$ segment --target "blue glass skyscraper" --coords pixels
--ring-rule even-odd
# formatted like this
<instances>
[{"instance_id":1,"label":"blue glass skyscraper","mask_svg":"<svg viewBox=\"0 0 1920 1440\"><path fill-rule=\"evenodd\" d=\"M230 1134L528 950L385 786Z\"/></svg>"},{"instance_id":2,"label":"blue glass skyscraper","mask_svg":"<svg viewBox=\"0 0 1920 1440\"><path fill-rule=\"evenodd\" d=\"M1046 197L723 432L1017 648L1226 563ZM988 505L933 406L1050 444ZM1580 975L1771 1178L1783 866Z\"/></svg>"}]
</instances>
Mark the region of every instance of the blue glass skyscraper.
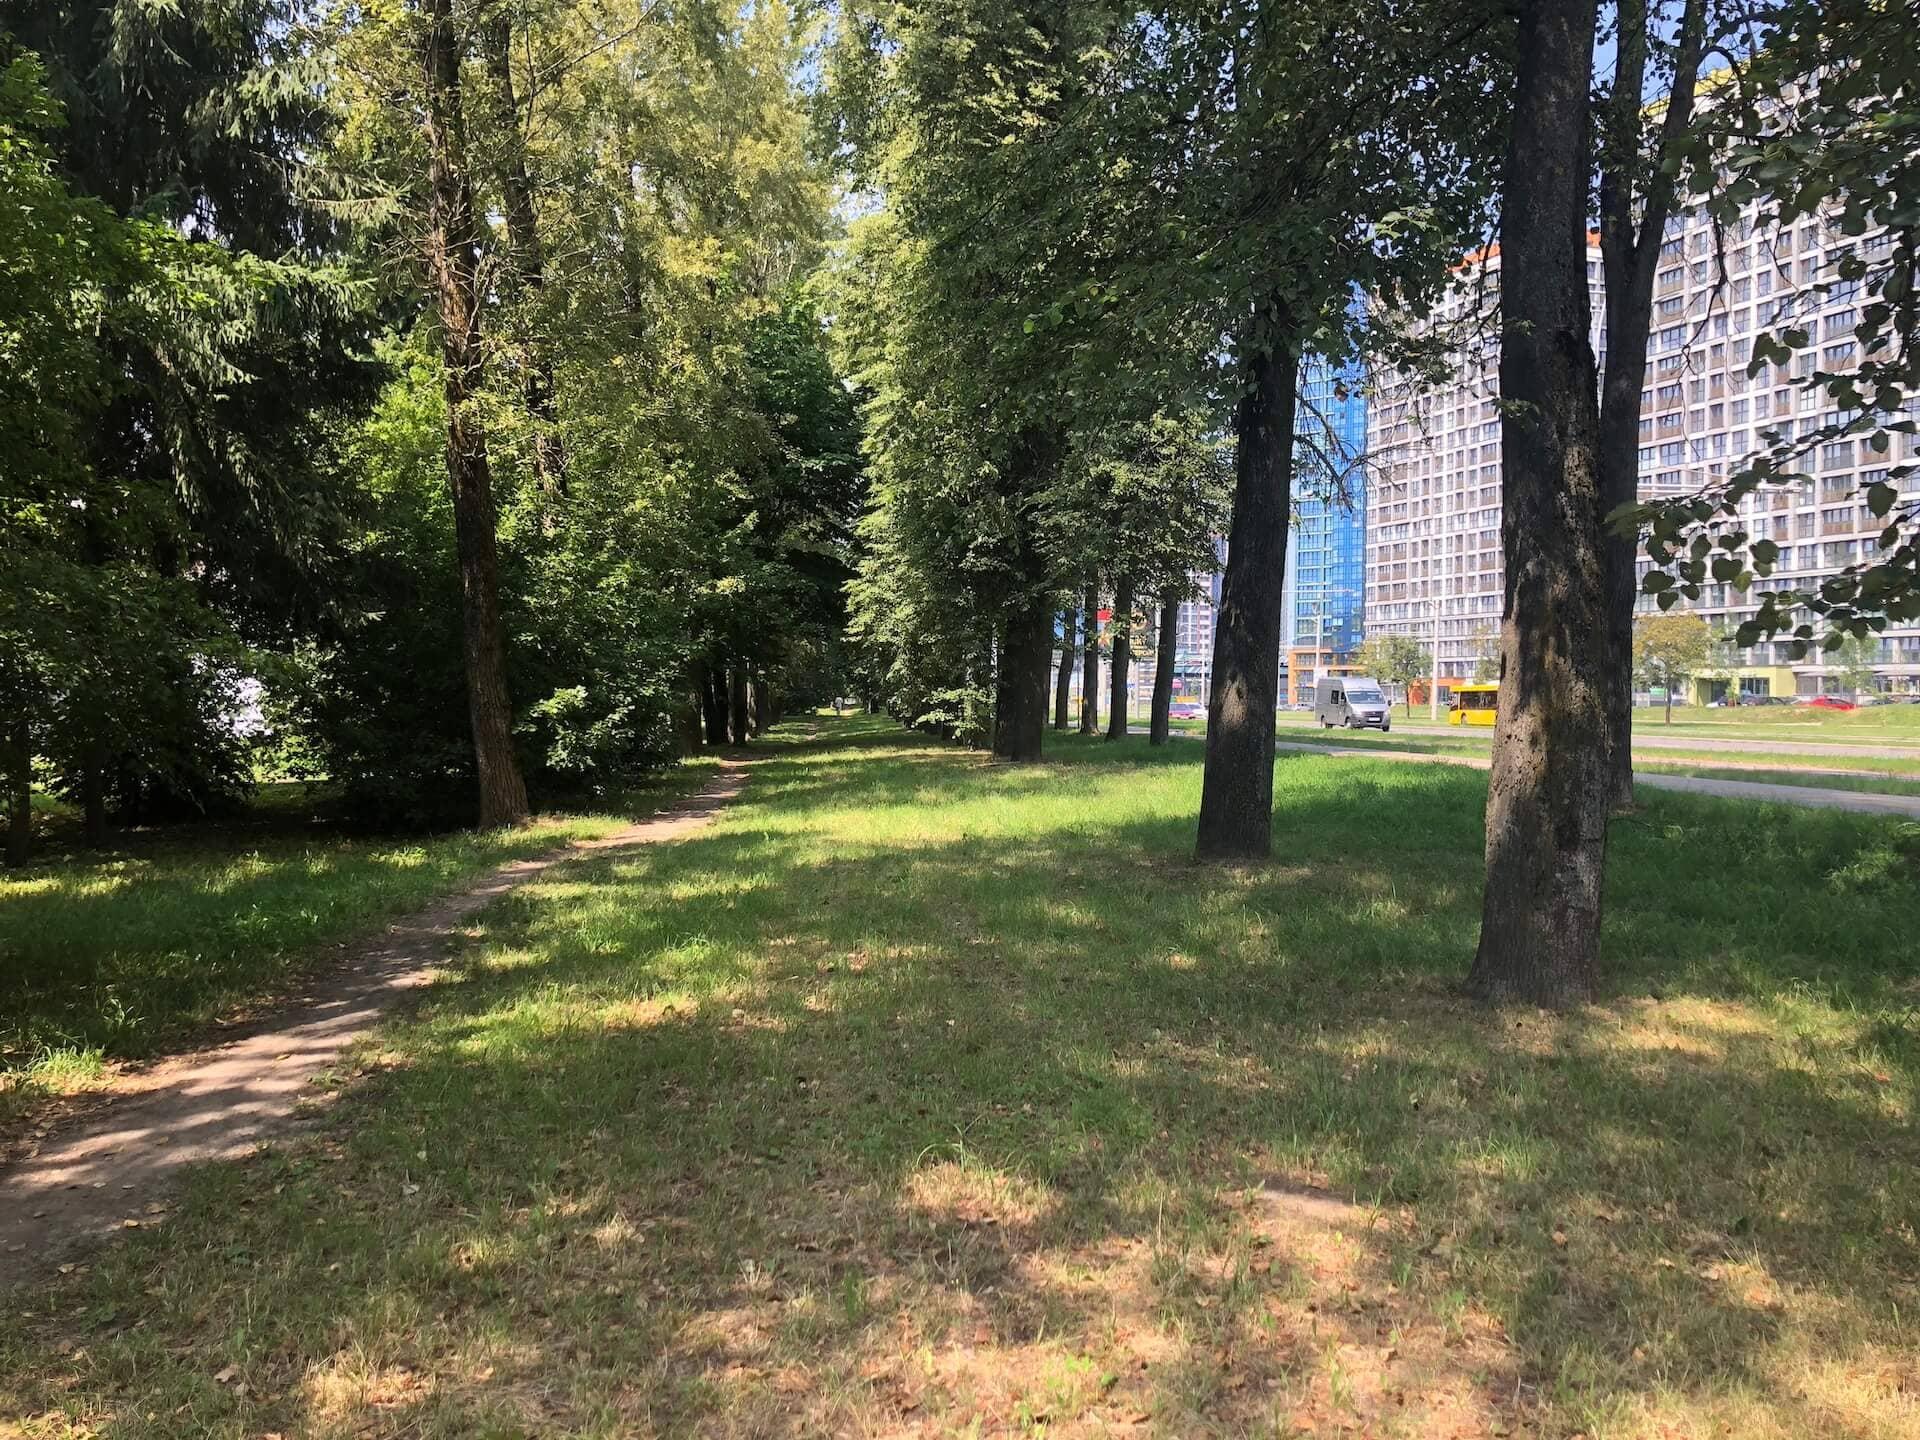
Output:
<instances>
[{"instance_id":1,"label":"blue glass skyscraper","mask_svg":"<svg viewBox=\"0 0 1920 1440\"><path fill-rule=\"evenodd\" d=\"M1367 440L1367 414L1362 367L1355 361L1336 369L1319 357L1309 356L1302 363L1293 490L1295 515L1289 538L1283 609L1283 642L1289 654L1290 689L1319 668L1314 652L1324 652L1329 663L1342 663L1360 646L1364 632L1365 487L1362 460Z\"/></svg>"}]
</instances>

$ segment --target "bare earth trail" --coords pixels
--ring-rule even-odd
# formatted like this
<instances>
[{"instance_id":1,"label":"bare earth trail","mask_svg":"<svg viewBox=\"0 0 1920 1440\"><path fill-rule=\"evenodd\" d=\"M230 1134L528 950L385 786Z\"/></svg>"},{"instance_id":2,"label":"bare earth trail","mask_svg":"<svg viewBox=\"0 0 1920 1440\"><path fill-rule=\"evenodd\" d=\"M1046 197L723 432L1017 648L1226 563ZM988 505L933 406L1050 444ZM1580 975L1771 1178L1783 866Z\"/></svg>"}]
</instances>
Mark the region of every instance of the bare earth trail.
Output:
<instances>
[{"instance_id":1,"label":"bare earth trail","mask_svg":"<svg viewBox=\"0 0 1920 1440\"><path fill-rule=\"evenodd\" d=\"M704 826L745 784L746 765L723 760L719 774L696 793L612 835L504 865L479 884L434 903L352 948L343 964L269 1025L219 1049L171 1060L144 1075L141 1089L48 1141L39 1152L0 1170L0 1292L25 1278L75 1243L128 1225L152 1224L169 1183L186 1165L240 1158L289 1122L317 1076L335 1065L401 995L432 981L446 942L464 921L505 893L570 859L672 840Z\"/></svg>"}]
</instances>

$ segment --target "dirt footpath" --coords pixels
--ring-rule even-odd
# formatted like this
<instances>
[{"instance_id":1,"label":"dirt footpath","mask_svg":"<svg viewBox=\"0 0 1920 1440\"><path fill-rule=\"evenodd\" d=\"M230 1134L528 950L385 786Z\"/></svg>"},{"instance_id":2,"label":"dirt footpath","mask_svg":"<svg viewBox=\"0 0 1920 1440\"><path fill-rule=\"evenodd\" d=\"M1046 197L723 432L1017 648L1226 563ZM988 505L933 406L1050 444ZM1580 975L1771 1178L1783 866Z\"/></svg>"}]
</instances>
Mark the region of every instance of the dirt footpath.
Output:
<instances>
[{"instance_id":1,"label":"dirt footpath","mask_svg":"<svg viewBox=\"0 0 1920 1440\"><path fill-rule=\"evenodd\" d=\"M466 919L501 895L573 857L671 840L704 826L745 784L746 766L724 761L720 773L697 793L604 839L574 843L540 857L508 863L469 889L445 898L350 949L342 965L286 1011L232 1044L167 1062L144 1074L140 1091L109 1102L71 1129L54 1135L37 1153L0 1170L0 1291L20 1281L79 1241L153 1222L170 1180L186 1165L239 1158L288 1123L316 1076L335 1065L402 993L432 981L446 941Z\"/></svg>"}]
</instances>

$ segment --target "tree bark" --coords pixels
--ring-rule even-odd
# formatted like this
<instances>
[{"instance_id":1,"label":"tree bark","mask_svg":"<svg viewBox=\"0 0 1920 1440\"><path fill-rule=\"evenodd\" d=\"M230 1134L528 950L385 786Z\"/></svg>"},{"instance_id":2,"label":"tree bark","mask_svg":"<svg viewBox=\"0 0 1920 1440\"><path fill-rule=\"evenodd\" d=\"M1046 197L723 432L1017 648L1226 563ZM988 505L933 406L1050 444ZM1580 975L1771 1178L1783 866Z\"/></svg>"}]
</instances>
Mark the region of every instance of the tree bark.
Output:
<instances>
[{"instance_id":1,"label":"tree bark","mask_svg":"<svg viewBox=\"0 0 1920 1440\"><path fill-rule=\"evenodd\" d=\"M709 746L722 747L728 743L728 717L724 682L715 666L707 660L696 661L696 681L699 690L701 717L705 733L705 741Z\"/></svg>"},{"instance_id":2,"label":"tree bark","mask_svg":"<svg viewBox=\"0 0 1920 1440\"><path fill-rule=\"evenodd\" d=\"M463 649L479 788L479 822L488 827L521 824L528 816L528 798L513 749L512 722L500 612L495 508L486 445L474 402L483 375L482 310L478 295L479 234L475 220L461 100L460 46L452 18L452 0L428 0L422 56L426 87L426 137L429 155L429 221L426 239L426 267L441 321L447 424L447 455L463 601Z\"/></svg>"},{"instance_id":3,"label":"tree bark","mask_svg":"<svg viewBox=\"0 0 1920 1440\"><path fill-rule=\"evenodd\" d=\"M1064 733L1069 727L1069 710L1072 672L1075 656L1076 611L1070 607L1063 614L1059 666L1055 690L1053 728Z\"/></svg>"},{"instance_id":4,"label":"tree bark","mask_svg":"<svg viewBox=\"0 0 1920 1440\"><path fill-rule=\"evenodd\" d=\"M1265 337L1251 336L1242 351L1242 393L1235 409L1235 488L1220 605L1216 615L1208 728L1196 851L1204 859L1260 859L1270 854L1273 768L1286 549L1288 536L1298 362L1288 325L1280 324Z\"/></svg>"},{"instance_id":5,"label":"tree bark","mask_svg":"<svg viewBox=\"0 0 1920 1440\"><path fill-rule=\"evenodd\" d=\"M999 484L1017 526L1010 563L1015 588L1005 598L998 630L998 662L994 669L994 711L991 747L996 757L1027 763L1041 759L1047 718L1047 685L1053 642L1054 591L1051 582L1051 567L1034 526L1033 500L1053 477L1064 448L1064 436L1057 427L1035 424L1021 429L999 474Z\"/></svg>"},{"instance_id":6,"label":"tree bark","mask_svg":"<svg viewBox=\"0 0 1920 1440\"><path fill-rule=\"evenodd\" d=\"M25 706L20 704L6 727L4 743L0 745L0 783L4 783L7 816L6 863L11 867L21 867L30 862L32 835L31 782L32 778L32 743Z\"/></svg>"},{"instance_id":7,"label":"tree bark","mask_svg":"<svg viewBox=\"0 0 1920 1440\"><path fill-rule=\"evenodd\" d=\"M1170 712L1177 652L1177 627L1181 600L1179 590L1169 590L1163 601L1159 621L1150 722L1150 744L1156 746L1167 744L1170 739Z\"/></svg>"},{"instance_id":8,"label":"tree bark","mask_svg":"<svg viewBox=\"0 0 1920 1440\"><path fill-rule=\"evenodd\" d=\"M1486 875L1481 932L1468 988L1483 999L1565 1006L1593 995L1598 980L1602 885L1606 849L1609 657L1606 650L1606 558L1597 456L1598 412L1585 265L1590 138L1589 80L1596 25L1596 0L1532 0L1521 9L1517 92L1507 151L1501 233L1501 281L1505 598L1501 640L1501 690L1486 814Z\"/></svg>"},{"instance_id":9,"label":"tree bark","mask_svg":"<svg viewBox=\"0 0 1920 1440\"><path fill-rule=\"evenodd\" d=\"M1037 593L1011 610L1005 619L996 678L993 754L1008 761L1029 762L1041 759L1046 722L1048 669L1052 650L1052 597Z\"/></svg>"},{"instance_id":10,"label":"tree bark","mask_svg":"<svg viewBox=\"0 0 1920 1440\"><path fill-rule=\"evenodd\" d=\"M678 750L682 756L696 754L703 748L704 736L705 686L698 661L688 666L679 699L673 710L674 725Z\"/></svg>"},{"instance_id":11,"label":"tree bark","mask_svg":"<svg viewBox=\"0 0 1920 1440\"><path fill-rule=\"evenodd\" d=\"M1106 735L1107 740L1125 739L1128 731L1129 715L1128 684L1131 664L1134 588L1131 577L1122 577L1116 582L1109 666L1110 685L1109 720Z\"/></svg>"},{"instance_id":12,"label":"tree bark","mask_svg":"<svg viewBox=\"0 0 1920 1440\"><path fill-rule=\"evenodd\" d=\"M1098 733L1099 646L1097 578L1090 578L1087 585L1083 613L1083 661L1080 733L1089 736Z\"/></svg>"},{"instance_id":13,"label":"tree bark","mask_svg":"<svg viewBox=\"0 0 1920 1440\"><path fill-rule=\"evenodd\" d=\"M752 738L749 711L748 679L744 667L737 664L731 668L728 695L731 738L734 744L744 746Z\"/></svg>"},{"instance_id":14,"label":"tree bark","mask_svg":"<svg viewBox=\"0 0 1920 1440\"><path fill-rule=\"evenodd\" d=\"M104 766L95 754L90 754L84 762L81 778L81 795L84 843L91 848L105 848L109 839Z\"/></svg>"},{"instance_id":15,"label":"tree bark","mask_svg":"<svg viewBox=\"0 0 1920 1440\"><path fill-rule=\"evenodd\" d=\"M1654 289L1677 183L1665 165L1691 123L1697 74L1705 46L1706 0L1685 0L1675 49L1676 79L1663 112L1656 153L1643 154L1643 97L1648 55L1647 0L1624 0L1619 6L1615 80L1605 110L1600 162L1600 233L1606 289L1607 353L1602 377L1597 449L1603 517L1639 498L1639 423ZM1609 531L1606 542L1606 642L1608 661L1608 792L1610 808L1617 812L1633 808L1631 740L1633 615L1638 589L1638 536L1618 536Z\"/></svg>"},{"instance_id":16,"label":"tree bark","mask_svg":"<svg viewBox=\"0 0 1920 1440\"><path fill-rule=\"evenodd\" d=\"M504 9L481 26L482 49L506 150L501 181L509 249L515 278L527 313L525 321L530 330L519 345L523 402L535 425L534 461L537 481L552 495L566 494L566 455L559 431L553 366L546 346L538 339L538 303L546 284L543 245L539 234L533 188L528 168L526 140L513 85L511 61L511 17Z\"/></svg>"}]
</instances>

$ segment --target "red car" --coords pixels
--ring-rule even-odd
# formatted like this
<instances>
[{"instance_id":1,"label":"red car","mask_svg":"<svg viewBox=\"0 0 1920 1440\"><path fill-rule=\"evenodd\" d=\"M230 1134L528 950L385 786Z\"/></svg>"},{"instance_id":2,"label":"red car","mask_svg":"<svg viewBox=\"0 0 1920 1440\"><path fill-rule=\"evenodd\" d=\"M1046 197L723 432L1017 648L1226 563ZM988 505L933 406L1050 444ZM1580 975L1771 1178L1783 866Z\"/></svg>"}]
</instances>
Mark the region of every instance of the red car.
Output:
<instances>
[{"instance_id":1,"label":"red car","mask_svg":"<svg viewBox=\"0 0 1920 1440\"><path fill-rule=\"evenodd\" d=\"M1854 711L1857 707L1854 702L1834 696L1820 695L1809 701L1810 707L1839 711Z\"/></svg>"}]
</instances>

